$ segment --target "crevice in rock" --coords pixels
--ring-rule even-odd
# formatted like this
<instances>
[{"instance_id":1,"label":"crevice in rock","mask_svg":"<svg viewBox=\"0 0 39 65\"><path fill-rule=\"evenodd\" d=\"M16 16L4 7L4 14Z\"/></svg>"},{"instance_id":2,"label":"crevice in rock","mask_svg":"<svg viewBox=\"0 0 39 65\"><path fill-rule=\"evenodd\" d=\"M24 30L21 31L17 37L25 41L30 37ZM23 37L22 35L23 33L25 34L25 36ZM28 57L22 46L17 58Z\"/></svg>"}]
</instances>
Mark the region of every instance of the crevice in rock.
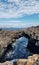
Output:
<instances>
[{"instance_id":1,"label":"crevice in rock","mask_svg":"<svg viewBox=\"0 0 39 65\"><path fill-rule=\"evenodd\" d=\"M27 47L30 51L31 52L37 54L39 54L39 51L38 40L31 38L28 40L28 44ZM37 44L37 45L36 46L36 44Z\"/></svg>"},{"instance_id":2,"label":"crevice in rock","mask_svg":"<svg viewBox=\"0 0 39 65\"><path fill-rule=\"evenodd\" d=\"M8 43L8 45L5 49L4 47L4 51L0 58L0 62L5 62L6 61L5 56L7 53L13 49L11 42L9 45Z\"/></svg>"}]
</instances>

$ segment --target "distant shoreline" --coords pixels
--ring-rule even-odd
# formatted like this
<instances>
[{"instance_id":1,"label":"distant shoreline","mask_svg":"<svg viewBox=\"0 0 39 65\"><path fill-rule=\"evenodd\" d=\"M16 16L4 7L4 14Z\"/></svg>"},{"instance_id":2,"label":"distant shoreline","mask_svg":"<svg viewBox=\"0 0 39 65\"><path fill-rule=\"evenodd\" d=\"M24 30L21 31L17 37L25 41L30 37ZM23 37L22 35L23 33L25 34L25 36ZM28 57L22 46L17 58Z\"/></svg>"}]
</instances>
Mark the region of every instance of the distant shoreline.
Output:
<instances>
[{"instance_id":1,"label":"distant shoreline","mask_svg":"<svg viewBox=\"0 0 39 65\"><path fill-rule=\"evenodd\" d=\"M31 27L20 28L8 27L2 28L1 26L0 30L20 30L28 28L29 28ZM39 27L39 26L30 26L33 27Z\"/></svg>"}]
</instances>

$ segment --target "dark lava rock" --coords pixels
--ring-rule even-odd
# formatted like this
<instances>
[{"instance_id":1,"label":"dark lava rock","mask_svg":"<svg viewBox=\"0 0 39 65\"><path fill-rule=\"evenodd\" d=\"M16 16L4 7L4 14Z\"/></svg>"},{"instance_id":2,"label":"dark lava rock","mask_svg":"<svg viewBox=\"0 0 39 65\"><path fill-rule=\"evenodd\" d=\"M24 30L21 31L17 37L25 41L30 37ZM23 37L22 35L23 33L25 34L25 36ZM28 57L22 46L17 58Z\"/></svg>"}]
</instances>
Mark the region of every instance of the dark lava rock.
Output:
<instances>
[{"instance_id":1,"label":"dark lava rock","mask_svg":"<svg viewBox=\"0 0 39 65\"><path fill-rule=\"evenodd\" d=\"M38 41L35 39L29 39L28 42L27 48L33 53L37 54L38 53L39 55L39 48ZM37 42L37 46L36 44Z\"/></svg>"}]
</instances>

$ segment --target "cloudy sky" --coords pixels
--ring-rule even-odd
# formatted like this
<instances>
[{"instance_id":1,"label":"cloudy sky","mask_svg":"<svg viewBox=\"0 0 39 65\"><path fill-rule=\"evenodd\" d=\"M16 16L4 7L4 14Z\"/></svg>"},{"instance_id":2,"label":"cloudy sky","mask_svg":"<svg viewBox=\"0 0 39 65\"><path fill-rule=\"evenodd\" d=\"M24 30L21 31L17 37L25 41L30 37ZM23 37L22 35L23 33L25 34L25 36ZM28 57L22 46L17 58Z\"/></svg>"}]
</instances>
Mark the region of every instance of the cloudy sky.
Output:
<instances>
[{"instance_id":1,"label":"cloudy sky","mask_svg":"<svg viewBox=\"0 0 39 65\"><path fill-rule=\"evenodd\" d=\"M26 27L35 26L39 25L39 0L0 0L0 27L16 27L14 28L18 27L20 28L23 27L21 28Z\"/></svg>"}]
</instances>

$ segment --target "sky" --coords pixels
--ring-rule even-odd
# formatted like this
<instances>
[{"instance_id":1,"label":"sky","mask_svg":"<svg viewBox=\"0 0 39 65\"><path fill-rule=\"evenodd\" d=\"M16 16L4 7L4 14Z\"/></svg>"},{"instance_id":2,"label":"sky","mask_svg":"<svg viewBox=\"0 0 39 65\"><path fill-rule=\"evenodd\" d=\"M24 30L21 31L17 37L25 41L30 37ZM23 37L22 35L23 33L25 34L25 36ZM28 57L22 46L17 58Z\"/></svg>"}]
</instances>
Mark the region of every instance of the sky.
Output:
<instances>
[{"instance_id":1,"label":"sky","mask_svg":"<svg viewBox=\"0 0 39 65\"><path fill-rule=\"evenodd\" d=\"M39 26L39 0L0 0L0 27L9 27L20 28L24 28L34 26Z\"/></svg>"}]
</instances>

